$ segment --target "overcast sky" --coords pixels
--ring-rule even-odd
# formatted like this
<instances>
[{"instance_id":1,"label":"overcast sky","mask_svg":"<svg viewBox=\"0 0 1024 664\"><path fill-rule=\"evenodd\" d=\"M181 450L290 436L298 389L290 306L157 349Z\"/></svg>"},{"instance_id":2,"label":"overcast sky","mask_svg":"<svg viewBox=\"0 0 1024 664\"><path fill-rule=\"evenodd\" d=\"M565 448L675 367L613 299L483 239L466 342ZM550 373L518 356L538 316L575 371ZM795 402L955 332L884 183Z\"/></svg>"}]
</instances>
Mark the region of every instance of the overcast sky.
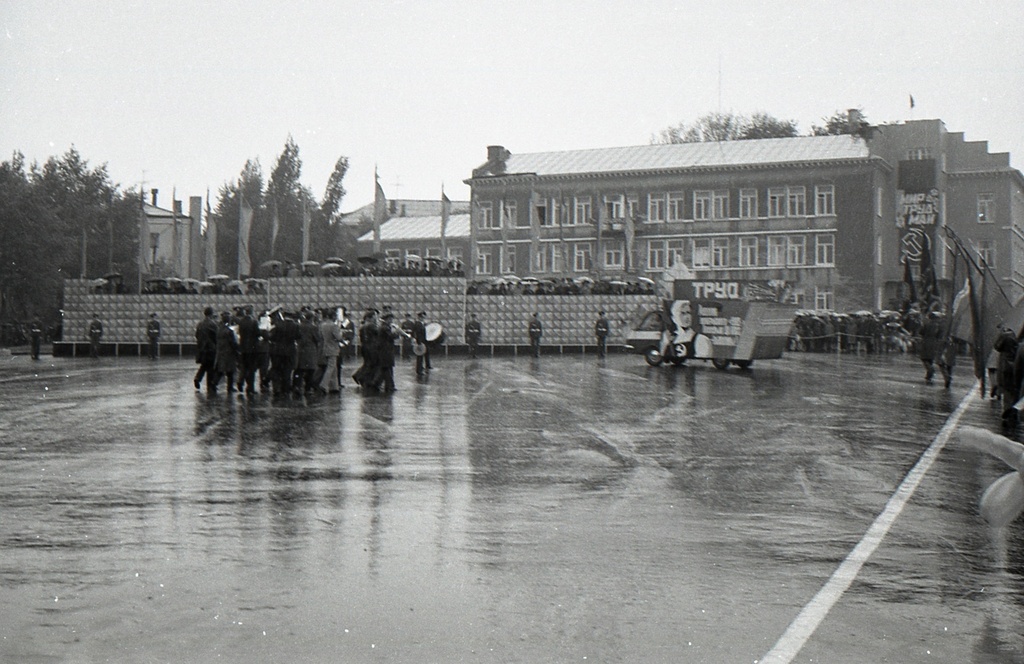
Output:
<instances>
[{"instance_id":1,"label":"overcast sky","mask_svg":"<svg viewBox=\"0 0 1024 664\"><path fill-rule=\"evenodd\" d=\"M443 186L452 199L469 199L464 181L485 158L487 144L501 144L515 153L646 144L661 129L718 110L749 114L758 110L797 121L802 134L839 109L862 108L871 123L938 118L970 140L986 140L992 152L1010 152L1013 166L1024 169L1024 3L1020 0L899 2L894 0L812 1L509 1L235 2L97 2L0 0L0 160L18 150L40 162L73 146L93 165L107 164L112 179L123 186L157 187L165 204L173 187L181 200L236 180L248 158L258 158L267 177L290 134L300 147L304 181L319 198L338 156L350 158L343 209L350 210L372 201L375 164L388 197L437 199Z\"/></svg>"}]
</instances>

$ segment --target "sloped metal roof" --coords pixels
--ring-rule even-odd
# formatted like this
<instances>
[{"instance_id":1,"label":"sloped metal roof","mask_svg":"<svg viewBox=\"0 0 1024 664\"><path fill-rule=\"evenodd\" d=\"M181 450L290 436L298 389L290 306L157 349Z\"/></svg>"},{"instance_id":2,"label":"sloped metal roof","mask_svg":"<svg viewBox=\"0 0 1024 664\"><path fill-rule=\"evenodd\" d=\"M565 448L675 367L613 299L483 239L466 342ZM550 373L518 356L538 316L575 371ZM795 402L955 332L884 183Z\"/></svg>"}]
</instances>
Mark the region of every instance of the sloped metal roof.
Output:
<instances>
[{"instance_id":1,"label":"sloped metal roof","mask_svg":"<svg viewBox=\"0 0 1024 664\"><path fill-rule=\"evenodd\" d=\"M381 225L381 241L436 239L440 239L441 231L441 215L434 216L406 217L393 217ZM470 237L470 214L452 214L449 218L446 234L446 238ZM361 242L373 240L373 230L357 238Z\"/></svg>"},{"instance_id":2,"label":"sloped metal roof","mask_svg":"<svg viewBox=\"0 0 1024 664\"><path fill-rule=\"evenodd\" d=\"M507 161L505 174L567 175L648 171L711 167L738 166L863 159L869 157L869 148L863 139L849 135L840 135L675 144L663 144L536 153L512 154Z\"/></svg>"}]
</instances>

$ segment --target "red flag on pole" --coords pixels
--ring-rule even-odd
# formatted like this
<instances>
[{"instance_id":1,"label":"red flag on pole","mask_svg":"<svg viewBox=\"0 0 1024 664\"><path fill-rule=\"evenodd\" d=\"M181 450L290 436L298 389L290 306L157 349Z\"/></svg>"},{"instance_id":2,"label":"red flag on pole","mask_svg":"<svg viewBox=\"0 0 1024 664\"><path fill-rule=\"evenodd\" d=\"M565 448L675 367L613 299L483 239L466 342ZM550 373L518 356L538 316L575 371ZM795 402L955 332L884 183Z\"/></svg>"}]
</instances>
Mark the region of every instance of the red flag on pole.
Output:
<instances>
[{"instance_id":1,"label":"red flag on pole","mask_svg":"<svg viewBox=\"0 0 1024 664\"><path fill-rule=\"evenodd\" d=\"M387 214L387 200L383 189L379 181L379 177L375 167L375 194L374 207L373 230L373 250L374 254L378 254L381 249L381 227Z\"/></svg>"},{"instance_id":2,"label":"red flag on pole","mask_svg":"<svg viewBox=\"0 0 1024 664\"><path fill-rule=\"evenodd\" d=\"M238 235L238 278L248 277L251 272L251 263L249 251L249 245L252 217L253 219L253 210L240 191L240 205Z\"/></svg>"}]
</instances>

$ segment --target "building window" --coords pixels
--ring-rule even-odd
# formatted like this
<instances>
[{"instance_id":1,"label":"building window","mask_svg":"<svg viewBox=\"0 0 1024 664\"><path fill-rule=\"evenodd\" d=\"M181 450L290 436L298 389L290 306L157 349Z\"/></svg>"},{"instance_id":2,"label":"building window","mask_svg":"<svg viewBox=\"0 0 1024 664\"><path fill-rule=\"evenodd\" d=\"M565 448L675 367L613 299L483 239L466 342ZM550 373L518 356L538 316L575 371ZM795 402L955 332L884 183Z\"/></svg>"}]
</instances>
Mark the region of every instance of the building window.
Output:
<instances>
[{"instance_id":1,"label":"building window","mask_svg":"<svg viewBox=\"0 0 1024 664\"><path fill-rule=\"evenodd\" d=\"M439 246L435 246L433 247L428 247L426 250L426 257L441 258L441 250Z\"/></svg>"},{"instance_id":2,"label":"building window","mask_svg":"<svg viewBox=\"0 0 1024 664\"><path fill-rule=\"evenodd\" d=\"M612 242L605 245L604 252L604 268L621 269L624 267L623 257L624 259L623 245L619 242Z\"/></svg>"},{"instance_id":3,"label":"building window","mask_svg":"<svg viewBox=\"0 0 1024 664\"><path fill-rule=\"evenodd\" d=\"M702 268L706 269L711 267L711 244L709 239L695 239L693 242L693 254L692 262L694 268Z\"/></svg>"},{"instance_id":4,"label":"building window","mask_svg":"<svg viewBox=\"0 0 1024 664\"><path fill-rule=\"evenodd\" d=\"M458 260L461 264L463 257L463 251L462 247L448 247L447 250L448 256L446 257L450 260Z\"/></svg>"},{"instance_id":5,"label":"building window","mask_svg":"<svg viewBox=\"0 0 1024 664\"><path fill-rule=\"evenodd\" d=\"M550 271L553 273L559 273L564 271L564 262L563 245L560 243L551 243L549 246L550 255L549 253L550 261L549 259Z\"/></svg>"},{"instance_id":6,"label":"building window","mask_svg":"<svg viewBox=\"0 0 1024 664\"><path fill-rule=\"evenodd\" d=\"M492 202L488 201L480 202L478 206L479 216L479 228L484 229L492 229L496 228L494 221Z\"/></svg>"},{"instance_id":7,"label":"building window","mask_svg":"<svg viewBox=\"0 0 1024 664\"><path fill-rule=\"evenodd\" d=\"M516 247L512 246L507 246L505 254L505 260L503 266L503 272L507 274L516 272Z\"/></svg>"},{"instance_id":8,"label":"building window","mask_svg":"<svg viewBox=\"0 0 1024 664\"><path fill-rule=\"evenodd\" d=\"M481 275L491 275L493 267L492 264L492 254L490 250L486 249L479 249L477 257L477 273Z\"/></svg>"},{"instance_id":9,"label":"building window","mask_svg":"<svg viewBox=\"0 0 1024 664\"><path fill-rule=\"evenodd\" d=\"M590 243L576 243L574 246L574 271L579 272L586 272L591 270L591 247Z\"/></svg>"},{"instance_id":10,"label":"building window","mask_svg":"<svg viewBox=\"0 0 1024 664\"><path fill-rule=\"evenodd\" d=\"M533 213L539 226L543 227L548 226L552 226L553 222L551 217L548 213L548 205L546 200L541 200L533 204Z\"/></svg>"},{"instance_id":11,"label":"building window","mask_svg":"<svg viewBox=\"0 0 1024 664\"><path fill-rule=\"evenodd\" d=\"M768 188L768 217L781 217L785 216L786 188Z\"/></svg>"},{"instance_id":12,"label":"building window","mask_svg":"<svg viewBox=\"0 0 1024 664\"><path fill-rule=\"evenodd\" d=\"M815 238L815 265L822 266L834 266L835 262L835 239L834 235L817 235Z\"/></svg>"},{"instance_id":13,"label":"building window","mask_svg":"<svg viewBox=\"0 0 1024 664\"><path fill-rule=\"evenodd\" d=\"M883 191L882 187L875 187L875 212L876 216L881 217L883 214Z\"/></svg>"},{"instance_id":14,"label":"building window","mask_svg":"<svg viewBox=\"0 0 1024 664\"><path fill-rule=\"evenodd\" d=\"M712 267L719 268L725 268L729 266L729 240L726 238L716 238L712 240L711 251L711 261Z\"/></svg>"},{"instance_id":15,"label":"building window","mask_svg":"<svg viewBox=\"0 0 1024 664\"><path fill-rule=\"evenodd\" d=\"M785 266L786 262L786 237L774 236L767 238L767 265L771 267L778 267Z\"/></svg>"},{"instance_id":16,"label":"building window","mask_svg":"<svg viewBox=\"0 0 1024 664\"><path fill-rule=\"evenodd\" d=\"M977 197L977 217L979 223L993 223L995 215L995 195L992 193L979 193Z\"/></svg>"},{"instance_id":17,"label":"building window","mask_svg":"<svg viewBox=\"0 0 1024 664\"><path fill-rule=\"evenodd\" d=\"M668 211L667 220L671 222L676 221L683 221L685 218L685 194L679 192L668 194Z\"/></svg>"},{"instance_id":18,"label":"building window","mask_svg":"<svg viewBox=\"0 0 1024 664\"><path fill-rule=\"evenodd\" d=\"M739 240L739 265L742 267L754 267L758 265L758 238L754 237L741 237Z\"/></svg>"},{"instance_id":19,"label":"building window","mask_svg":"<svg viewBox=\"0 0 1024 664\"><path fill-rule=\"evenodd\" d=\"M828 289L822 289L815 287L815 309L820 310L832 310L834 307L834 296L832 291Z\"/></svg>"},{"instance_id":20,"label":"building window","mask_svg":"<svg viewBox=\"0 0 1024 664\"><path fill-rule=\"evenodd\" d=\"M739 193L739 215L741 218L750 219L757 217L757 189L741 189Z\"/></svg>"},{"instance_id":21,"label":"building window","mask_svg":"<svg viewBox=\"0 0 1024 664\"><path fill-rule=\"evenodd\" d=\"M790 187L787 189L788 197L788 216L804 216L807 214L806 197L806 192L805 187Z\"/></svg>"},{"instance_id":22,"label":"building window","mask_svg":"<svg viewBox=\"0 0 1024 664\"><path fill-rule=\"evenodd\" d=\"M987 264L991 268L995 268L996 252L996 240L980 240L977 244L976 249L978 257L979 263Z\"/></svg>"},{"instance_id":23,"label":"building window","mask_svg":"<svg viewBox=\"0 0 1024 664\"><path fill-rule=\"evenodd\" d=\"M547 250L544 246L539 246L531 252L532 260L531 271L535 273L541 273L546 272L547 258Z\"/></svg>"},{"instance_id":24,"label":"building window","mask_svg":"<svg viewBox=\"0 0 1024 664\"><path fill-rule=\"evenodd\" d=\"M511 228L519 225L518 220L518 211L516 201L508 201L503 203L504 221L504 228Z\"/></svg>"},{"instance_id":25,"label":"building window","mask_svg":"<svg viewBox=\"0 0 1024 664\"><path fill-rule=\"evenodd\" d=\"M729 219L729 191L716 191L714 193L712 214L714 219Z\"/></svg>"},{"instance_id":26,"label":"building window","mask_svg":"<svg viewBox=\"0 0 1024 664\"><path fill-rule=\"evenodd\" d=\"M620 195L616 196L605 196L605 202L606 214L608 219L622 219L624 215L624 197Z\"/></svg>"},{"instance_id":27,"label":"building window","mask_svg":"<svg viewBox=\"0 0 1024 664\"><path fill-rule=\"evenodd\" d=\"M907 155L907 160L911 160L914 161L931 159L931 150L927 147L919 147L908 150Z\"/></svg>"},{"instance_id":28,"label":"building window","mask_svg":"<svg viewBox=\"0 0 1024 664\"><path fill-rule=\"evenodd\" d=\"M685 264L685 241L681 239L669 240L667 243L667 250L666 259L668 267L672 267L680 263Z\"/></svg>"},{"instance_id":29,"label":"building window","mask_svg":"<svg viewBox=\"0 0 1024 664\"><path fill-rule=\"evenodd\" d=\"M648 196L648 213L647 220L650 222L662 222L666 221L666 203L664 195L652 195Z\"/></svg>"},{"instance_id":30,"label":"building window","mask_svg":"<svg viewBox=\"0 0 1024 664\"><path fill-rule=\"evenodd\" d=\"M639 198L635 196L631 196L627 198L626 207L626 214L629 219L637 219L640 215L640 207Z\"/></svg>"},{"instance_id":31,"label":"building window","mask_svg":"<svg viewBox=\"0 0 1024 664\"><path fill-rule=\"evenodd\" d=\"M660 240L650 240L648 247L648 269L655 270L666 269L666 255L665 242Z\"/></svg>"},{"instance_id":32,"label":"building window","mask_svg":"<svg viewBox=\"0 0 1024 664\"><path fill-rule=\"evenodd\" d=\"M706 220L712 218L712 206L713 192L709 191L693 191L694 204L693 211L693 218L696 220Z\"/></svg>"},{"instance_id":33,"label":"building window","mask_svg":"<svg viewBox=\"0 0 1024 664\"><path fill-rule=\"evenodd\" d=\"M592 219L592 201L590 196L585 197L577 197L575 200L575 206L574 225L583 225L590 224Z\"/></svg>"},{"instance_id":34,"label":"building window","mask_svg":"<svg viewBox=\"0 0 1024 664\"><path fill-rule=\"evenodd\" d=\"M800 266L805 264L806 248L806 238L803 236L793 236L788 239L787 248L787 265L794 266Z\"/></svg>"},{"instance_id":35,"label":"building window","mask_svg":"<svg viewBox=\"0 0 1024 664\"><path fill-rule=\"evenodd\" d=\"M815 187L815 214L819 216L835 215L834 185L821 185Z\"/></svg>"},{"instance_id":36,"label":"building window","mask_svg":"<svg viewBox=\"0 0 1024 664\"><path fill-rule=\"evenodd\" d=\"M394 262L398 263L401 259L401 251L398 249L388 249L385 251L385 255L388 262Z\"/></svg>"}]
</instances>

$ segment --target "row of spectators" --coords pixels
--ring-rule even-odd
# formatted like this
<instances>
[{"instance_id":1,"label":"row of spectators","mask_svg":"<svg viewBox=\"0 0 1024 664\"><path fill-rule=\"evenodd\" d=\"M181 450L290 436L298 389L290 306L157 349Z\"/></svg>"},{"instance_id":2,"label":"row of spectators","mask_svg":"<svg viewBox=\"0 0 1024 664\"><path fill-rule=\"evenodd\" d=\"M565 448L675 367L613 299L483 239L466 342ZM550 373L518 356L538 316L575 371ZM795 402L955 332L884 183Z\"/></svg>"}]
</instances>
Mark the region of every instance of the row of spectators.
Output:
<instances>
[{"instance_id":1,"label":"row of spectators","mask_svg":"<svg viewBox=\"0 0 1024 664\"><path fill-rule=\"evenodd\" d=\"M589 294L612 295L628 295L651 294L655 293L655 281L648 279L639 279L634 281L616 280L595 280L589 277L550 279L522 278L509 275L504 277L474 281L467 285L467 294L510 295L574 295Z\"/></svg>"},{"instance_id":2,"label":"row of spectators","mask_svg":"<svg viewBox=\"0 0 1024 664\"><path fill-rule=\"evenodd\" d=\"M863 311L848 313L801 311L797 314L790 337L789 351L818 352L856 352L875 353L912 352L922 325L921 313L913 309L905 314L896 311L884 310L879 312Z\"/></svg>"}]
</instances>

